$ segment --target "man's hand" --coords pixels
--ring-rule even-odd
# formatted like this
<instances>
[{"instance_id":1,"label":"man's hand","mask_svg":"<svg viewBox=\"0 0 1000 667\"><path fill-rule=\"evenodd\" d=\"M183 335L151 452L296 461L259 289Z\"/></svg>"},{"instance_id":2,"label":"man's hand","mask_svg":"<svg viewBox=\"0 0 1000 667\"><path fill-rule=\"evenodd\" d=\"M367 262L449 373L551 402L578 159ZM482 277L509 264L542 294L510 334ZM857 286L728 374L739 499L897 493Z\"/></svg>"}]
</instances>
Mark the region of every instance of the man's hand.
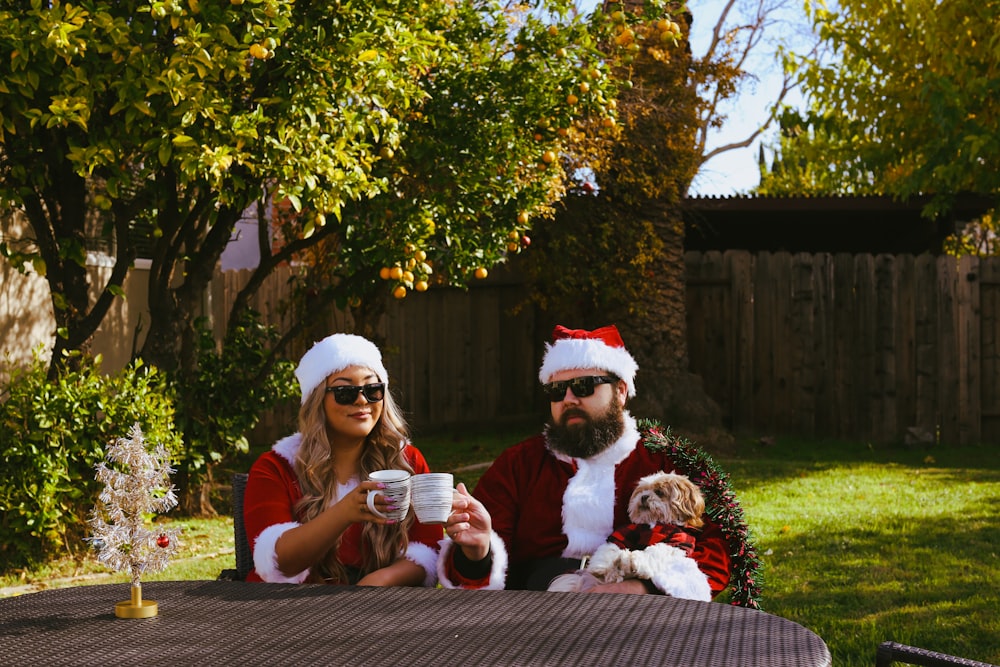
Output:
<instances>
[{"instance_id":1,"label":"man's hand","mask_svg":"<svg viewBox=\"0 0 1000 667\"><path fill-rule=\"evenodd\" d=\"M486 557L489 552L492 529L491 518L484 506L469 493L464 483L460 483L457 487L453 500L452 513L445 524L445 530L454 542L462 548L463 553L467 559L474 562L479 561Z\"/></svg>"}]
</instances>

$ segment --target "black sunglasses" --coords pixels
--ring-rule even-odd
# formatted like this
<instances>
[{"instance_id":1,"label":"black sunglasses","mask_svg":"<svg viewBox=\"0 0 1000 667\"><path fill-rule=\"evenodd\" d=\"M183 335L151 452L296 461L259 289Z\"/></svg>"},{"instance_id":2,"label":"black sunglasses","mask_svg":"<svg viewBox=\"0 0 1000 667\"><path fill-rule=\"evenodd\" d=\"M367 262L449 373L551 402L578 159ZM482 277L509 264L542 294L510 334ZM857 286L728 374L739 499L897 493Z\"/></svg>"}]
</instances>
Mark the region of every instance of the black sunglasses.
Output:
<instances>
[{"instance_id":1,"label":"black sunglasses","mask_svg":"<svg viewBox=\"0 0 1000 667\"><path fill-rule=\"evenodd\" d=\"M593 395L596 385L603 384L611 384L617 382L619 378L612 376L582 376L571 380L551 382L542 385L543 392L551 402L558 402L564 399L568 387L577 398L583 398Z\"/></svg>"},{"instance_id":2,"label":"black sunglasses","mask_svg":"<svg viewBox=\"0 0 1000 667\"><path fill-rule=\"evenodd\" d=\"M363 393L366 399L370 403L380 402L384 398L385 388L385 383L372 383L361 386L348 385L330 386L326 387L326 393L332 393L336 403L343 405L348 405L352 404L357 400L359 393Z\"/></svg>"}]
</instances>

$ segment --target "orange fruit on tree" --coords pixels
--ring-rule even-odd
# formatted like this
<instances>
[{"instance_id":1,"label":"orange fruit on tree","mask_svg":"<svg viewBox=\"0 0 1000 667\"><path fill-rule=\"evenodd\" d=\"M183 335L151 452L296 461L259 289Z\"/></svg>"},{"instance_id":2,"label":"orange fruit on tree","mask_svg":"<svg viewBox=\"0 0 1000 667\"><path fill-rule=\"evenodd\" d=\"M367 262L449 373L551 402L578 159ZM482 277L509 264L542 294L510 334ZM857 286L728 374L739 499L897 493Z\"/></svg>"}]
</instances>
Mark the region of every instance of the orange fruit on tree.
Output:
<instances>
[{"instance_id":1,"label":"orange fruit on tree","mask_svg":"<svg viewBox=\"0 0 1000 667\"><path fill-rule=\"evenodd\" d=\"M386 280L391 278L390 267L382 267L379 274L381 279Z\"/></svg>"},{"instance_id":2,"label":"orange fruit on tree","mask_svg":"<svg viewBox=\"0 0 1000 667\"><path fill-rule=\"evenodd\" d=\"M396 266L390 269L390 278L394 280L398 280L402 278L403 272L401 267Z\"/></svg>"},{"instance_id":3,"label":"orange fruit on tree","mask_svg":"<svg viewBox=\"0 0 1000 667\"><path fill-rule=\"evenodd\" d=\"M414 274L410 271L403 271L402 277L402 281L412 283L414 279Z\"/></svg>"},{"instance_id":4,"label":"orange fruit on tree","mask_svg":"<svg viewBox=\"0 0 1000 667\"><path fill-rule=\"evenodd\" d=\"M479 267L475 269L474 275L476 279L484 279L488 276L488 272L486 268L482 267Z\"/></svg>"},{"instance_id":5,"label":"orange fruit on tree","mask_svg":"<svg viewBox=\"0 0 1000 667\"><path fill-rule=\"evenodd\" d=\"M579 100L577 96L571 93L572 94L567 95L566 99L566 103L572 106L577 104Z\"/></svg>"},{"instance_id":6,"label":"orange fruit on tree","mask_svg":"<svg viewBox=\"0 0 1000 667\"><path fill-rule=\"evenodd\" d=\"M526 225L529 220L529 214L525 211L523 211L518 214L517 218L517 222L522 225Z\"/></svg>"},{"instance_id":7,"label":"orange fruit on tree","mask_svg":"<svg viewBox=\"0 0 1000 667\"><path fill-rule=\"evenodd\" d=\"M519 248L520 247L518 242L516 241L508 241L507 246L508 251L511 252L516 252Z\"/></svg>"},{"instance_id":8,"label":"orange fruit on tree","mask_svg":"<svg viewBox=\"0 0 1000 667\"><path fill-rule=\"evenodd\" d=\"M556 155L554 151L548 150L543 153L542 159L546 164L550 164L555 161Z\"/></svg>"},{"instance_id":9,"label":"orange fruit on tree","mask_svg":"<svg viewBox=\"0 0 1000 667\"><path fill-rule=\"evenodd\" d=\"M428 282L425 280L421 280L416 282L414 286L415 290L421 292L425 292L428 288Z\"/></svg>"},{"instance_id":10,"label":"orange fruit on tree","mask_svg":"<svg viewBox=\"0 0 1000 667\"><path fill-rule=\"evenodd\" d=\"M402 285L398 285L393 289L392 295L397 299L401 299L405 297L407 293L406 287Z\"/></svg>"}]
</instances>

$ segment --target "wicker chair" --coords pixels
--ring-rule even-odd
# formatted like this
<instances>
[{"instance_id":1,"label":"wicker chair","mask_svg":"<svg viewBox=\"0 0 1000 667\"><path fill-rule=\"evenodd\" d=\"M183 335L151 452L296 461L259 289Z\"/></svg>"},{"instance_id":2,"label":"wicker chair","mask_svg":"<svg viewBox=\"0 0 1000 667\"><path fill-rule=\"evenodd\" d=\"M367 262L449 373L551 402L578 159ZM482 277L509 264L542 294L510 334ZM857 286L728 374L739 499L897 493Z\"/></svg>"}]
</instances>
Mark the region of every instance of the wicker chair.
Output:
<instances>
[{"instance_id":1,"label":"wicker chair","mask_svg":"<svg viewBox=\"0 0 1000 667\"><path fill-rule=\"evenodd\" d=\"M876 667L889 667L893 662L928 667L966 666L977 667L997 667L988 663L963 658L927 650L890 641L885 641L878 646L876 657Z\"/></svg>"},{"instance_id":2,"label":"wicker chair","mask_svg":"<svg viewBox=\"0 0 1000 667\"><path fill-rule=\"evenodd\" d=\"M232 477L232 508L234 523L234 540L236 564L236 569L226 569L219 574L218 580L244 581L252 567L252 554L247 537L243 520L243 499L248 476L246 473L234 473Z\"/></svg>"}]
</instances>

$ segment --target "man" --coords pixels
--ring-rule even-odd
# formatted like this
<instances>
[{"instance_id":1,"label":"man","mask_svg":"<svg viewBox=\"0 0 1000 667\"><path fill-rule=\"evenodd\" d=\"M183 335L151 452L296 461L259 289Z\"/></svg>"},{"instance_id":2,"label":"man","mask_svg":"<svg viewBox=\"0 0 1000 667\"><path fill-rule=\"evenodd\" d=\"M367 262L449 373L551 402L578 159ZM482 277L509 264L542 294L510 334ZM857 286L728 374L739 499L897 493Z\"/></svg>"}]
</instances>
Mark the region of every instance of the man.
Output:
<instances>
[{"instance_id":1,"label":"man","mask_svg":"<svg viewBox=\"0 0 1000 667\"><path fill-rule=\"evenodd\" d=\"M662 470L672 472L676 466L666 453L645 447L634 419L625 408L627 399L635 395L636 362L627 351L615 326L589 331L556 327L538 375L551 405L551 419L542 433L503 452L484 474L472 495L460 484L438 563L439 579L446 588L530 589L545 590L554 576L581 568L586 558L605 542L615 528L629 523L627 510L630 496L640 477ZM692 553L714 596L729 583L730 549L719 526L705 518L705 525ZM672 593L668 578L654 576L651 581L633 579L593 587L591 592Z\"/></svg>"}]
</instances>

